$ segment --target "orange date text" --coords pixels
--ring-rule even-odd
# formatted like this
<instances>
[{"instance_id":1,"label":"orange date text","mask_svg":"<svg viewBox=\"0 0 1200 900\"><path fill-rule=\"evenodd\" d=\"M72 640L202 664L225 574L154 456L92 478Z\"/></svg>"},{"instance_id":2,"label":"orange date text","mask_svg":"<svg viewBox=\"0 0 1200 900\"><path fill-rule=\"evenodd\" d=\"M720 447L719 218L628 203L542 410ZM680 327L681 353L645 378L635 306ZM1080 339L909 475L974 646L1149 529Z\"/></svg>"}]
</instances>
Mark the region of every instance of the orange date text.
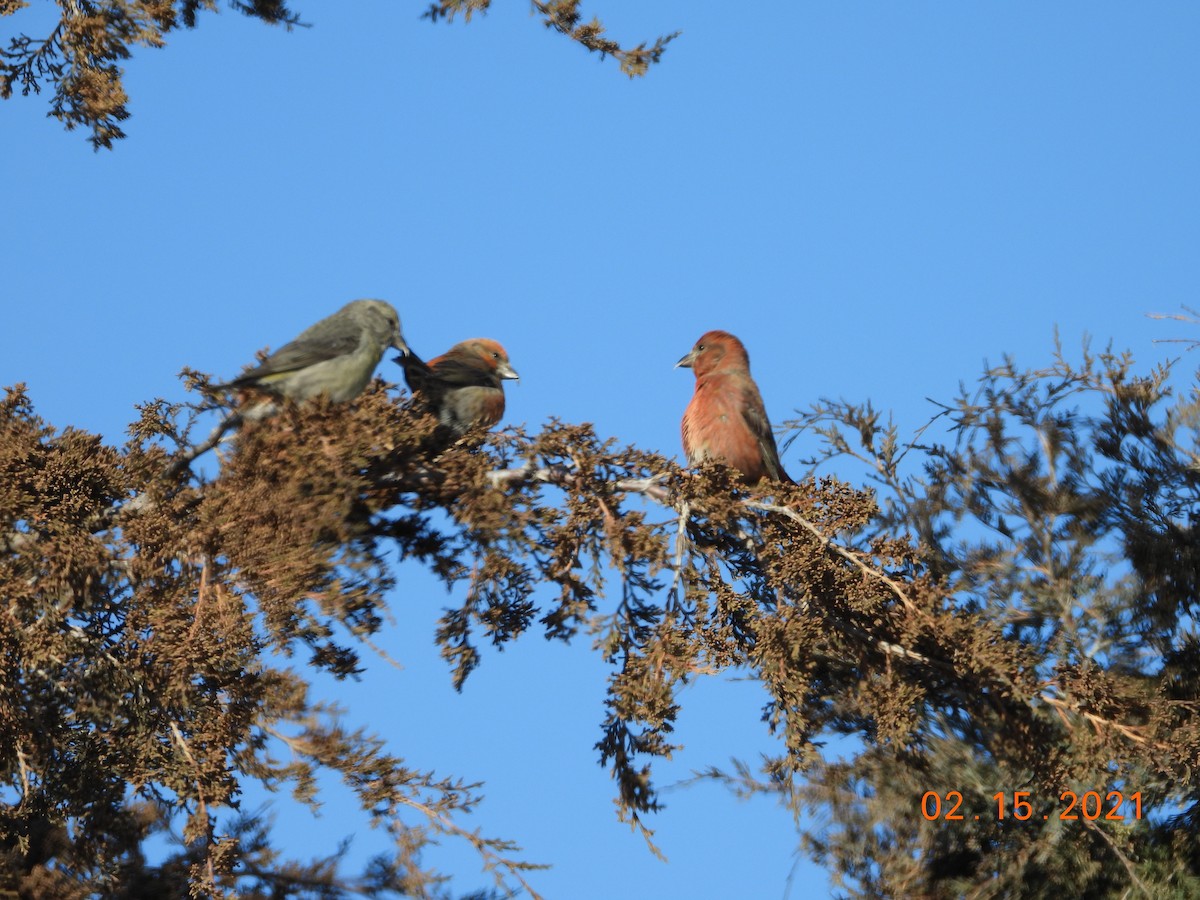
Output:
<instances>
[{"instance_id":1,"label":"orange date text","mask_svg":"<svg viewBox=\"0 0 1200 900\"><path fill-rule=\"evenodd\" d=\"M993 795L991 805L984 816L964 807L964 797L960 791L950 790L942 794L929 790L921 797L921 811L924 818L930 821L954 821L990 819L1001 821L1009 817L1020 821L1057 819L1063 821L1084 819L1090 821L1101 819L1111 821L1140 820L1142 816L1142 793L1138 791L1126 796L1120 791L1086 791L1081 794L1070 790L1061 793L1058 804L1049 810L1036 807L1030 791L998 792Z\"/></svg>"}]
</instances>

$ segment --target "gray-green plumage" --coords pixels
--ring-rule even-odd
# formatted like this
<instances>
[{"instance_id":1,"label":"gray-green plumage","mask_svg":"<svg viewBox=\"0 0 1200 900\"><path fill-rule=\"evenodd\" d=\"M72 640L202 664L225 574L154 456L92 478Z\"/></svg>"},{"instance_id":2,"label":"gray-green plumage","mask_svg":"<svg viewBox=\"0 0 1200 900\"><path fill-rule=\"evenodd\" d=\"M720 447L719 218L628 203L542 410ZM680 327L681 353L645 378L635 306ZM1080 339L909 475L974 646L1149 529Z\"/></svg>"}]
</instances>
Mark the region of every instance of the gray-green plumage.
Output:
<instances>
[{"instance_id":1,"label":"gray-green plumage","mask_svg":"<svg viewBox=\"0 0 1200 900\"><path fill-rule=\"evenodd\" d=\"M359 299L351 302L335 313L309 327L294 340L281 347L256 367L228 383L215 386L217 390L255 387L298 402L323 394L336 403L353 399L366 387L386 348L390 345L405 355L409 352L401 332L398 314L388 302L375 299Z\"/></svg>"}]
</instances>

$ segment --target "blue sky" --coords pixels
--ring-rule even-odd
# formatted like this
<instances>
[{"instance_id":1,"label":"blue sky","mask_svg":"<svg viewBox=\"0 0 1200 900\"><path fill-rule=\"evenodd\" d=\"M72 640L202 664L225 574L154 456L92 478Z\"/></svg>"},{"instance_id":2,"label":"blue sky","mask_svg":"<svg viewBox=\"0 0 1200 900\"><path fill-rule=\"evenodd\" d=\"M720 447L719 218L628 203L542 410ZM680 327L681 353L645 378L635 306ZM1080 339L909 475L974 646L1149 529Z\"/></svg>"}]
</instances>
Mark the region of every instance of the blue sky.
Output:
<instances>
[{"instance_id":1,"label":"blue sky","mask_svg":"<svg viewBox=\"0 0 1200 900\"><path fill-rule=\"evenodd\" d=\"M398 306L410 344L428 357L472 335L500 339L523 379L509 390L508 420L536 428L550 417L595 423L600 434L676 455L691 376L671 367L705 329L725 328L744 339L771 416L778 422L822 396L870 399L913 430L930 416L926 397L944 399L1007 351L1031 366L1049 361L1056 326L1069 351L1087 334L1133 352L1146 366L1180 352L1153 339L1195 335L1145 315L1196 304L1200 272L1200 7L1194 3L808 2L745 7L677 0L594 0L584 6L627 43L683 30L651 75L636 82L539 25L521 0L505 0L471 25L434 26L418 18L426 3L297 1L311 28L285 34L225 10L127 62L128 139L101 153L45 116L45 98L16 98L0 106L4 209L0 222L0 385L26 381L39 412L56 425L88 428L119 444L138 401L185 398L177 373L185 365L229 378L263 346L277 346L353 297L382 296ZM414 765L486 782L487 801L466 824L522 841L530 858L556 865L533 881L548 897L610 897L616 891L668 897L784 896L796 839L788 815L765 801L740 803L715 786L672 791L655 825L669 864L658 863L613 815L611 781L595 762L605 671L585 647L563 648L531 635L487 662L457 695L431 641L439 610L453 601L419 572L404 570L386 646L406 669L375 665L361 684L337 687L353 722L374 726ZM764 694L750 682L714 681L687 688L679 737L687 747L658 777L666 784L706 765L778 750L757 719ZM356 820L336 797L316 824L281 815L290 846L328 851ZM465 890L485 884L469 851L448 845L431 854ZM789 896L824 896L826 876L801 863ZM33 10L0 21L0 41L39 20ZM784 458L794 472L810 448L802 437Z\"/></svg>"}]
</instances>

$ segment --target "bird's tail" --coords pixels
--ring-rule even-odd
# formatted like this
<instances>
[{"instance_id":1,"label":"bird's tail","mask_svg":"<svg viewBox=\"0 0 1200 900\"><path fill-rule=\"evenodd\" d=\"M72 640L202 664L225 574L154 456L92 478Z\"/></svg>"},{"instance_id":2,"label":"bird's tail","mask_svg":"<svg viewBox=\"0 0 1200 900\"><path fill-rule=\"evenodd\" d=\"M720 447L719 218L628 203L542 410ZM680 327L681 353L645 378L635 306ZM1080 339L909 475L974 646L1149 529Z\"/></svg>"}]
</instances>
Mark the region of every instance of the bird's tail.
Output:
<instances>
[{"instance_id":1,"label":"bird's tail","mask_svg":"<svg viewBox=\"0 0 1200 900\"><path fill-rule=\"evenodd\" d=\"M403 369L406 383L412 393L422 392L434 377L429 365L410 349L408 354L394 357L394 361L400 365Z\"/></svg>"}]
</instances>

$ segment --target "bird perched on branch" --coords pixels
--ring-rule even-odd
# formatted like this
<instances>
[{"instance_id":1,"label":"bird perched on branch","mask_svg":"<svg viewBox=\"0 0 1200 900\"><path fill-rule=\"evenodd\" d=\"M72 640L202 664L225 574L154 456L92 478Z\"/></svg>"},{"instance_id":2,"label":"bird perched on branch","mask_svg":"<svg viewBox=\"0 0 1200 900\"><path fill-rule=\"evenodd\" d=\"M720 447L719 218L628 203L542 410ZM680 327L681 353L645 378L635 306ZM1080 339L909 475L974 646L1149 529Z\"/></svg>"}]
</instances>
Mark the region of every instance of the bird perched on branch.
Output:
<instances>
[{"instance_id":1,"label":"bird perched on branch","mask_svg":"<svg viewBox=\"0 0 1200 900\"><path fill-rule=\"evenodd\" d=\"M772 430L759 389L750 374L748 354L740 340L726 331L712 330L703 335L688 354L678 361L677 366L691 368L695 376L695 390L682 419L682 443L690 465L696 465L708 460L722 462L739 471L745 484L754 484L764 478L790 484L794 483L782 467Z\"/></svg>"},{"instance_id":2,"label":"bird perched on branch","mask_svg":"<svg viewBox=\"0 0 1200 900\"><path fill-rule=\"evenodd\" d=\"M386 348L392 346L404 356L410 352L401 332L399 316L390 303L375 299L361 299L350 302L335 313L309 327L295 339L279 348L256 367L227 383L214 386L214 390L255 388L299 402L322 394L335 402L345 402L359 395L367 385Z\"/></svg>"},{"instance_id":3,"label":"bird perched on branch","mask_svg":"<svg viewBox=\"0 0 1200 900\"><path fill-rule=\"evenodd\" d=\"M455 440L474 429L489 429L500 421L506 408L502 380L519 379L518 373L511 367L506 350L497 342L486 338L475 338L454 345L450 350L426 363L411 353L396 359L404 368L406 382L415 395L420 395L429 409Z\"/></svg>"}]
</instances>

